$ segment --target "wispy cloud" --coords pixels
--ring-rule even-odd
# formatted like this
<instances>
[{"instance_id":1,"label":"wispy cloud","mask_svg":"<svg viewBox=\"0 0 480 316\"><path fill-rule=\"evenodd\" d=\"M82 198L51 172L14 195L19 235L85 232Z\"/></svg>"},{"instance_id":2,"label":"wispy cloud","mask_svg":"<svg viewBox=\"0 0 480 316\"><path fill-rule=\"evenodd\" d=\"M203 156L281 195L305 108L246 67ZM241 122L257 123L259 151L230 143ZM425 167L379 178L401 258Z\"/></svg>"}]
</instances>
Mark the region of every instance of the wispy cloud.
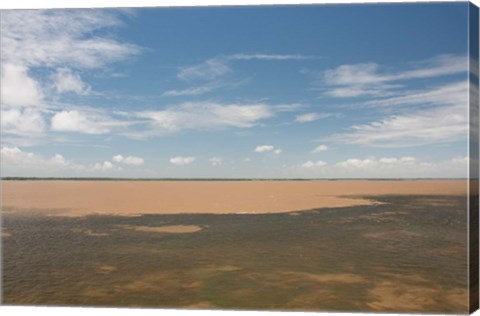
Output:
<instances>
[{"instance_id":1,"label":"wispy cloud","mask_svg":"<svg viewBox=\"0 0 480 316\"><path fill-rule=\"evenodd\" d=\"M466 56L442 55L432 59L414 64L410 69L395 72L389 71L383 71L381 66L375 63L367 63L347 65L342 65L334 69L330 69L323 72L318 80L314 82L314 86L325 91L325 94L332 97L345 98L364 96L388 96L398 92L395 89L403 87L406 80L421 79L455 74L467 72L467 60Z\"/></svg>"},{"instance_id":2,"label":"wispy cloud","mask_svg":"<svg viewBox=\"0 0 480 316\"><path fill-rule=\"evenodd\" d=\"M295 121L301 123L305 123L317 121L317 120L325 118L332 116L332 114L328 113L316 113L312 112L314 113L309 113L301 114L296 116Z\"/></svg>"},{"instance_id":3,"label":"wispy cloud","mask_svg":"<svg viewBox=\"0 0 480 316\"><path fill-rule=\"evenodd\" d=\"M256 53L252 54L238 53L240 54L225 55L212 58L196 65L181 67L178 72L177 76L180 80L192 83L208 83L204 85L198 85L184 89L178 90L171 90L167 91L162 95L170 96L201 95L223 87L231 87L239 84L233 81L231 83L225 82L225 77L234 72L233 63L239 61L251 61L255 60L272 61L305 60L319 57L312 56L306 56L298 54L264 54ZM222 85L218 82L221 78L223 80Z\"/></svg>"},{"instance_id":4,"label":"wispy cloud","mask_svg":"<svg viewBox=\"0 0 480 316\"><path fill-rule=\"evenodd\" d=\"M468 122L467 113L463 114L459 111L466 110L462 108L458 109L457 113L452 113L451 108L443 108L441 109L420 111L410 115L395 116L379 121L368 124L353 126L353 132L339 135L332 138L346 143L368 145L380 147L398 147L415 146L439 143L445 143L459 140L466 139L468 130Z\"/></svg>"},{"instance_id":5,"label":"wispy cloud","mask_svg":"<svg viewBox=\"0 0 480 316\"><path fill-rule=\"evenodd\" d=\"M262 103L254 104L225 104L210 102L189 102L174 106L171 106L164 110L158 111L145 111L137 112L135 115L146 120L150 127L150 132L154 134L156 133L175 132L183 130L211 130L231 127L240 128L247 128L255 126L261 121L272 117L279 112L291 111L296 108L294 105L271 105Z\"/></svg>"},{"instance_id":6,"label":"wispy cloud","mask_svg":"<svg viewBox=\"0 0 480 316\"><path fill-rule=\"evenodd\" d=\"M390 115L380 119L373 120L369 123L351 126L348 131L325 138L342 143L379 147L404 147L453 142L466 139L468 126L468 114L466 106L468 102L468 85L466 80L451 82L416 90L405 88L401 90L395 90L392 84L404 84L406 80L427 78L463 73L467 73L466 60L464 56L443 55L423 62L413 64L412 69L396 72L381 72L377 64L345 65L325 72L324 77L325 83L329 86L326 93L332 96L344 97L351 96L369 96L371 100L349 104L357 109L368 108L390 112ZM341 89L346 89L351 92L346 92Z\"/></svg>"},{"instance_id":7,"label":"wispy cloud","mask_svg":"<svg viewBox=\"0 0 480 316\"><path fill-rule=\"evenodd\" d=\"M264 60L275 61L296 60L301 60L318 59L321 57L315 56L309 56L298 54L245 54L239 53L241 54L237 54L229 55L223 58L230 60Z\"/></svg>"},{"instance_id":8,"label":"wispy cloud","mask_svg":"<svg viewBox=\"0 0 480 316\"><path fill-rule=\"evenodd\" d=\"M273 54L237 54L220 56L209 59L199 64L180 68L177 77L182 80L187 81L201 80L206 81L216 79L232 72L231 63L235 61L248 61L255 60L276 61L299 60L304 60L313 58L315 57L296 54L289 55Z\"/></svg>"},{"instance_id":9,"label":"wispy cloud","mask_svg":"<svg viewBox=\"0 0 480 316\"><path fill-rule=\"evenodd\" d=\"M89 36L93 32L122 25L121 20L109 11L101 10L14 10L2 12L1 29L2 46L1 50L2 62L31 67L63 67L67 65L74 68L96 68L101 67L109 63L119 61L135 55L141 52L141 48L133 44L121 42L111 37L101 36Z\"/></svg>"},{"instance_id":10,"label":"wispy cloud","mask_svg":"<svg viewBox=\"0 0 480 316\"><path fill-rule=\"evenodd\" d=\"M107 133L115 129L129 125L129 123L116 120L105 115L86 111L70 110L66 110L55 113L51 119L51 130L59 132L75 132L89 134L102 134Z\"/></svg>"},{"instance_id":11,"label":"wispy cloud","mask_svg":"<svg viewBox=\"0 0 480 316\"><path fill-rule=\"evenodd\" d=\"M407 108L413 105L427 108L406 112L402 114L389 116L383 119L366 124L354 125L347 132L334 135L326 139L343 143L363 145L378 147L403 147L452 142L466 139L468 131L468 110L467 106L468 94L468 86L466 81L422 91L419 91L397 97L370 101L365 104L372 106L385 106L398 108Z\"/></svg>"},{"instance_id":12,"label":"wispy cloud","mask_svg":"<svg viewBox=\"0 0 480 316\"><path fill-rule=\"evenodd\" d=\"M412 114L394 116L378 121L367 124L357 125L351 127L351 132L334 135L329 139L344 143L351 144L366 145L376 147L404 147L425 145L429 144L446 143L466 139L468 131L468 115L466 107L455 108L453 113L451 107L436 109L418 111Z\"/></svg>"},{"instance_id":13,"label":"wispy cloud","mask_svg":"<svg viewBox=\"0 0 480 316\"><path fill-rule=\"evenodd\" d=\"M206 62L192 66L185 67L181 67L177 75L178 78L185 81L210 81L218 78L227 74L232 71L229 65L227 60L220 58L215 58L204 61Z\"/></svg>"},{"instance_id":14,"label":"wispy cloud","mask_svg":"<svg viewBox=\"0 0 480 316\"><path fill-rule=\"evenodd\" d=\"M430 107L451 106L467 105L468 100L468 90L467 81L465 80L427 88L422 90L407 90L398 94L398 95L386 98L379 98L355 105L363 108L364 106L377 108L386 107L402 110L410 106Z\"/></svg>"},{"instance_id":15,"label":"wispy cloud","mask_svg":"<svg viewBox=\"0 0 480 316\"><path fill-rule=\"evenodd\" d=\"M208 92L212 91L218 88L218 85L206 85L202 86L197 86L179 90L168 90L161 95L166 96L170 96L174 97L179 96L194 96L204 94Z\"/></svg>"}]
</instances>

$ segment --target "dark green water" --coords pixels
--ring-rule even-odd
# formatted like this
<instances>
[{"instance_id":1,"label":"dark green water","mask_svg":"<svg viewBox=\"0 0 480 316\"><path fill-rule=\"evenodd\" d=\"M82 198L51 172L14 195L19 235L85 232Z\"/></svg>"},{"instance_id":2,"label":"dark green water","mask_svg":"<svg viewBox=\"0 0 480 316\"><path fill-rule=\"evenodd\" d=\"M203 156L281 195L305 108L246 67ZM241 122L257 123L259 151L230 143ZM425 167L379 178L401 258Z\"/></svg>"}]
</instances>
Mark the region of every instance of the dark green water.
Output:
<instances>
[{"instance_id":1,"label":"dark green water","mask_svg":"<svg viewBox=\"0 0 480 316\"><path fill-rule=\"evenodd\" d=\"M30 214L7 209L2 218L5 236L2 240L3 256L3 304L119 306L291 310L344 311L408 311L450 313L467 313L467 211L466 198L449 196L443 197L414 196L406 197L385 196L374 198L388 204L315 210L293 213L256 215L146 215L138 217L94 216L71 218ZM129 228L138 226L196 225L203 228L193 233L165 233L137 231Z\"/></svg>"}]
</instances>

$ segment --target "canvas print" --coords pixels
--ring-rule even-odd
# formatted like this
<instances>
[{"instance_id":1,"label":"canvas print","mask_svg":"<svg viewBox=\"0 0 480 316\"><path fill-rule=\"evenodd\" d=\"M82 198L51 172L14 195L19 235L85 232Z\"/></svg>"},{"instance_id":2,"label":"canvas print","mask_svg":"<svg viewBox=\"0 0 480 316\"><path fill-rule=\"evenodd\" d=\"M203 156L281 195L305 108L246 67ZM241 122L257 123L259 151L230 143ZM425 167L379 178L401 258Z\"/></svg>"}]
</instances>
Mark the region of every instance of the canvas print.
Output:
<instances>
[{"instance_id":1,"label":"canvas print","mask_svg":"<svg viewBox=\"0 0 480 316\"><path fill-rule=\"evenodd\" d=\"M475 311L478 305L478 8L469 2L445 3L263 6L21 10L1 10L1 300L4 305L85 306L248 310L381 312L463 314Z\"/></svg>"}]
</instances>

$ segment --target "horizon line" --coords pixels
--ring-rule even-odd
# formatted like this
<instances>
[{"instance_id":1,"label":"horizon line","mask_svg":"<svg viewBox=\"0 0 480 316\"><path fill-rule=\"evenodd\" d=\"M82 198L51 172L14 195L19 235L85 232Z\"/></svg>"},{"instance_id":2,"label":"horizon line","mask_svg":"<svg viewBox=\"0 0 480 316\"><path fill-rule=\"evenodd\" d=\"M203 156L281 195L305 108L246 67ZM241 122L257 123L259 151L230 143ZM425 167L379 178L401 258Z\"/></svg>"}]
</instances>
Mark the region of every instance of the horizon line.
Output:
<instances>
[{"instance_id":1,"label":"horizon line","mask_svg":"<svg viewBox=\"0 0 480 316\"><path fill-rule=\"evenodd\" d=\"M185 178L173 178L169 177L163 178L153 178L131 177L28 177L9 176L5 177L0 177L0 180L10 181L47 180L60 180L85 181L89 180L104 181L315 181L322 180L326 181L351 180L370 180L374 181L397 180L401 181L404 180L473 180L467 177L465 178L456 177L452 178L444 177L432 178L434 177L402 178L367 178L369 177L361 178L207 178L203 177Z\"/></svg>"}]
</instances>

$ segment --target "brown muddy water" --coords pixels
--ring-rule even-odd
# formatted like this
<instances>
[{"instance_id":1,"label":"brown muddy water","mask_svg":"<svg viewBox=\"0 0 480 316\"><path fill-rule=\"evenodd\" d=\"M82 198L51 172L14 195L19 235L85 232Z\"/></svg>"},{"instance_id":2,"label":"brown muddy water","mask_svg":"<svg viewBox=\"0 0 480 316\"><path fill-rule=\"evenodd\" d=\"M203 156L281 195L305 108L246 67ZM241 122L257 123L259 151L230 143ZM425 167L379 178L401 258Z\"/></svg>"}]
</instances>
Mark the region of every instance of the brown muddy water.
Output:
<instances>
[{"instance_id":1,"label":"brown muddy water","mask_svg":"<svg viewBox=\"0 0 480 316\"><path fill-rule=\"evenodd\" d=\"M357 311L467 313L467 200L461 196L369 196L383 204L318 209L309 211L271 214L150 214L133 217L98 215L79 217L48 216L35 211L29 212L6 208L2 212L2 261L3 305L41 305L159 307L277 310Z\"/></svg>"}]
</instances>

